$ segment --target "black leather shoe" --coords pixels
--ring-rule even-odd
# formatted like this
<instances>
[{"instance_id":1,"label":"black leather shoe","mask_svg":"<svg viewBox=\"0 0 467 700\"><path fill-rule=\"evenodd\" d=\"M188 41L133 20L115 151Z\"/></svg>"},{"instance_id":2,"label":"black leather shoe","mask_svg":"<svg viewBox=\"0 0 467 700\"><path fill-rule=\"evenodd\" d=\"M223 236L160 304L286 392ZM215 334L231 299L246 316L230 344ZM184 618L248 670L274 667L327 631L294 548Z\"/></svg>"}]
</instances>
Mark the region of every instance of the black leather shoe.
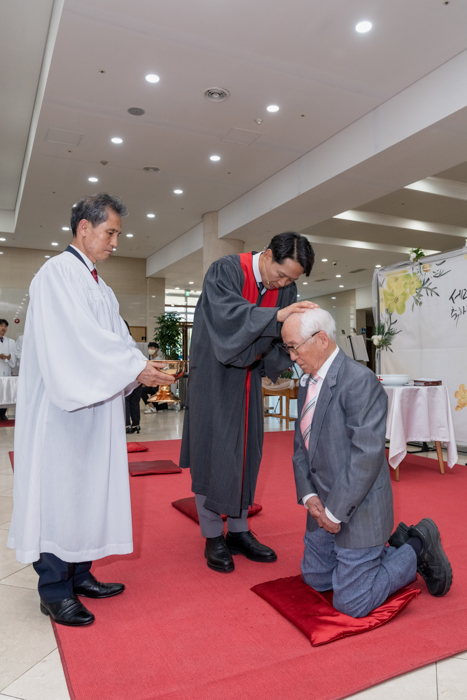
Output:
<instances>
[{"instance_id":1,"label":"black leather shoe","mask_svg":"<svg viewBox=\"0 0 467 700\"><path fill-rule=\"evenodd\" d=\"M131 431L131 433L135 433L139 434L140 432L140 427L139 425L137 426L132 426Z\"/></svg>"},{"instance_id":2,"label":"black leather shoe","mask_svg":"<svg viewBox=\"0 0 467 700\"><path fill-rule=\"evenodd\" d=\"M213 570L223 573L228 573L234 571L234 563L230 552L226 545L224 535L206 539L205 556L207 560L207 566Z\"/></svg>"},{"instance_id":3,"label":"black leather shoe","mask_svg":"<svg viewBox=\"0 0 467 700\"><path fill-rule=\"evenodd\" d=\"M56 623L68 626L83 626L91 624L95 620L95 616L81 603L75 595L54 603L47 603L41 599L40 604L40 609L43 614L51 616Z\"/></svg>"},{"instance_id":4,"label":"black leather shoe","mask_svg":"<svg viewBox=\"0 0 467 700\"><path fill-rule=\"evenodd\" d=\"M229 549L232 554L243 554L249 559L256 562L273 562L277 560L277 555L272 549L260 543L251 531L236 533L228 532L226 536L226 542Z\"/></svg>"},{"instance_id":5,"label":"black leather shoe","mask_svg":"<svg viewBox=\"0 0 467 700\"><path fill-rule=\"evenodd\" d=\"M418 537L422 543L422 549L420 554L417 559L417 571L423 578L431 595L439 597L444 596L449 590L451 586L453 577L450 563L442 547L440 535L439 531L434 521L428 518L424 518L415 526L409 527L409 537Z\"/></svg>"},{"instance_id":6,"label":"black leather shoe","mask_svg":"<svg viewBox=\"0 0 467 700\"><path fill-rule=\"evenodd\" d=\"M125 588L124 584L118 583L105 583L97 581L91 573L87 579L79 585L74 587L74 594L90 598L108 598L119 594L123 592Z\"/></svg>"},{"instance_id":7,"label":"black leather shoe","mask_svg":"<svg viewBox=\"0 0 467 700\"><path fill-rule=\"evenodd\" d=\"M395 530L388 540L388 544L393 547L398 548L407 543L407 541L409 538L409 526L408 526L402 522L400 522Z\"/></svg>"}]
</instances>

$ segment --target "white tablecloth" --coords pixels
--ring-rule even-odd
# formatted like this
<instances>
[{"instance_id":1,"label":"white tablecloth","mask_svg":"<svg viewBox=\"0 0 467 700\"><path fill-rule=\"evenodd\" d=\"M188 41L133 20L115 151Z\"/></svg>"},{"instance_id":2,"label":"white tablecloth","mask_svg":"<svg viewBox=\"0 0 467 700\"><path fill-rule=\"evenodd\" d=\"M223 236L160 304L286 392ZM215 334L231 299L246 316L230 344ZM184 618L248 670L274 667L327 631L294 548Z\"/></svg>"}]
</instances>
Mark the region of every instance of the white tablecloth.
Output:
<instances>
[{"instance_id":1,"label":"white tablecloth","mask_svg":"<svg viewBox=\"0 0 467 700\"><path fill-rule=\"evenodd\" d=\"M448 456L447 464L451 469L457 461L458 457L448 392L446 386L417 387L413 386L394 387L384 386L389 400L386 433L386 438L390 441L389 456L389 463L395 470L407 453L406 444L410 441L424 442L438 441L446 444Z\"/></svg>"},{"instance_id":2,"label":"white tablecloth","mask_svg":"<svg viewBox=\"0 0 467 700\"><path fill-rule=\"evenodd\" d=\"M0 377L0 407L13 406L16 402L17 391L18 377Z\"/></svg>"}]
</instances>

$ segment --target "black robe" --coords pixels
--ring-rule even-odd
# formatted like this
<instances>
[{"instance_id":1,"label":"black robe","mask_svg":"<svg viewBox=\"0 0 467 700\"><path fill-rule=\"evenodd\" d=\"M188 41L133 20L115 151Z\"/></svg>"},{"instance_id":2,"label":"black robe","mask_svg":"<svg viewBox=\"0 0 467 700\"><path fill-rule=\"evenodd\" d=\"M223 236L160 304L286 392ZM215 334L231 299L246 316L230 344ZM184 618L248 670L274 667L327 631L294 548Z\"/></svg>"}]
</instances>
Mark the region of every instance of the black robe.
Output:
<instances>
[{"instance_id":1,"label":"black robe","mask_svg":"<svg viewBox=\"0 0 467 700\"><path fill-rule=\"evenodd\" d=\"M279 347L281 326L276 319L278 308L283 308L295 302L298 296L295 283L278 290L277 307L261 308L262 297L259 293L256 305L249 303L242 295L245 278L238 255L229 255L213 263L206 274L201 295L195 311L190 353L190 366L180 462L180 466L191 470L193 492L206 496L205 507L216 512L236 517L253 502L263 445L263 413L261 383L262 376L267 376L274 382L291 363L289 355ZM247 446L244 450L245 428L246 375L248 366L252 367L248 419ZM259 353L263 356L260 361L254 362Z\"/></svg>"}]
</instances>

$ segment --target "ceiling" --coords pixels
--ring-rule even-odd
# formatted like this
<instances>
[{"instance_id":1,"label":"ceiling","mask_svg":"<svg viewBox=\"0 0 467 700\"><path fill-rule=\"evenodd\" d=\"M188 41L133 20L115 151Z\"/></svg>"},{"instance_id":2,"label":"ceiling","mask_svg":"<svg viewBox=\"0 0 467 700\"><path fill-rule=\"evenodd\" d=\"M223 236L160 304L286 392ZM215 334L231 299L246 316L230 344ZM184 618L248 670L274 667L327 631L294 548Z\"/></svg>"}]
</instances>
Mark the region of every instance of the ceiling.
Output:
<instances>
[{"instance_id":1,"label":"ceiling","mask_svg":"<svg viewBox=\"0 0 467 700\"><path fill-rule=\"evenodd\" d=\"M35 129L32 150L21 198L20 178L53 1L19 0L1 7L0 61L9 68L0 80L0 147L8 155L0 160L1 210L18 209L15 232L5 231L1 245L59 251L66 247L70 234L61 230L68 225L71 205L83 195L104 190L122 197L130 210L116 255L147 258L200 223L203 213L220 210L387 101L466 49L467 4L453 1L447 5L441 0L393 0L389 3L376 3L372 0L338 0L318 1L244 0L172 0L166 4L148 0L65 0ZM445 251L464 244L460 237L331 218L304 229L316 249L317 263L301 294L316 295L339 291L338 280L345 289L369 285L375 264L387 265L397 262L409 246ZM463 227L467 212L466 201L403 189L356 208L363 211ZM202 254L198 251L161 271L169 286L185 286L189 277L199 288L202 281ZM229 100L218 104L207 101L202 93L214 85L231 91ZM252 228L243 238L246 250L262 248L269 240ZM467 183L467 165L459 164L438 176ZM253 140L249 146L224 140L232 128ZM366 35L353 31L360 19L371 19L374 28ZM387 246L383 249L352 247L352 242ZM131 116L127 110L132 106L146 110L143 116ZM161 76L155 85L144 80L148 72ZM265 110L269 103L281 106L273 115ZM124 140L118 146L109 141L115 135ZM142 170L147 165L161 169L156 173ZM216 164L208 159L213 153L222 157ZM87 182L90 176L98 177L98 183Z\"/></svg>"}]
</instances>

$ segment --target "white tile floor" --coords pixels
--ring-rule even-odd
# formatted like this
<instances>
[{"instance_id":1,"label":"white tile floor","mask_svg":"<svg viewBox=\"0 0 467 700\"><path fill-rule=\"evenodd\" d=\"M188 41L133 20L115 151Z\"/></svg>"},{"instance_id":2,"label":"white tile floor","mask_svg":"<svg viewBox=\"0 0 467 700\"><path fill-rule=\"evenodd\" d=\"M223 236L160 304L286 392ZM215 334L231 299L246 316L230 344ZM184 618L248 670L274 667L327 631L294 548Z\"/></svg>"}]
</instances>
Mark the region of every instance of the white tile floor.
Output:
<instances>
[{"instance_id":1,"label":"white tile floor","mask_svg":"<svg viewBox=\"0 0 467 700\"><path fill-rule=\"evenodd\" d=\"M70 700L54 636L49 619L40 613L36 588L37 578L32 566L25 566L16 562L14 553L5 547L12 507L12 493L13 477L7 451L13 449L14 428L0 428L0 681L0 700L4 698L27 700ZM467 652L462 654L393 679L352 696L353 700L467 700ZM149 440L176 439L181 437L184 412L165 411L160 413L141 416L141 434L128 436L129 440ZM266 418L265 429L269 431L282 430L279 419ZM467 455L460 455L459 463L463 465L467 462ZM424 456L436 458L436 453L431 452Z\"/></svg>"}]
</instances>

